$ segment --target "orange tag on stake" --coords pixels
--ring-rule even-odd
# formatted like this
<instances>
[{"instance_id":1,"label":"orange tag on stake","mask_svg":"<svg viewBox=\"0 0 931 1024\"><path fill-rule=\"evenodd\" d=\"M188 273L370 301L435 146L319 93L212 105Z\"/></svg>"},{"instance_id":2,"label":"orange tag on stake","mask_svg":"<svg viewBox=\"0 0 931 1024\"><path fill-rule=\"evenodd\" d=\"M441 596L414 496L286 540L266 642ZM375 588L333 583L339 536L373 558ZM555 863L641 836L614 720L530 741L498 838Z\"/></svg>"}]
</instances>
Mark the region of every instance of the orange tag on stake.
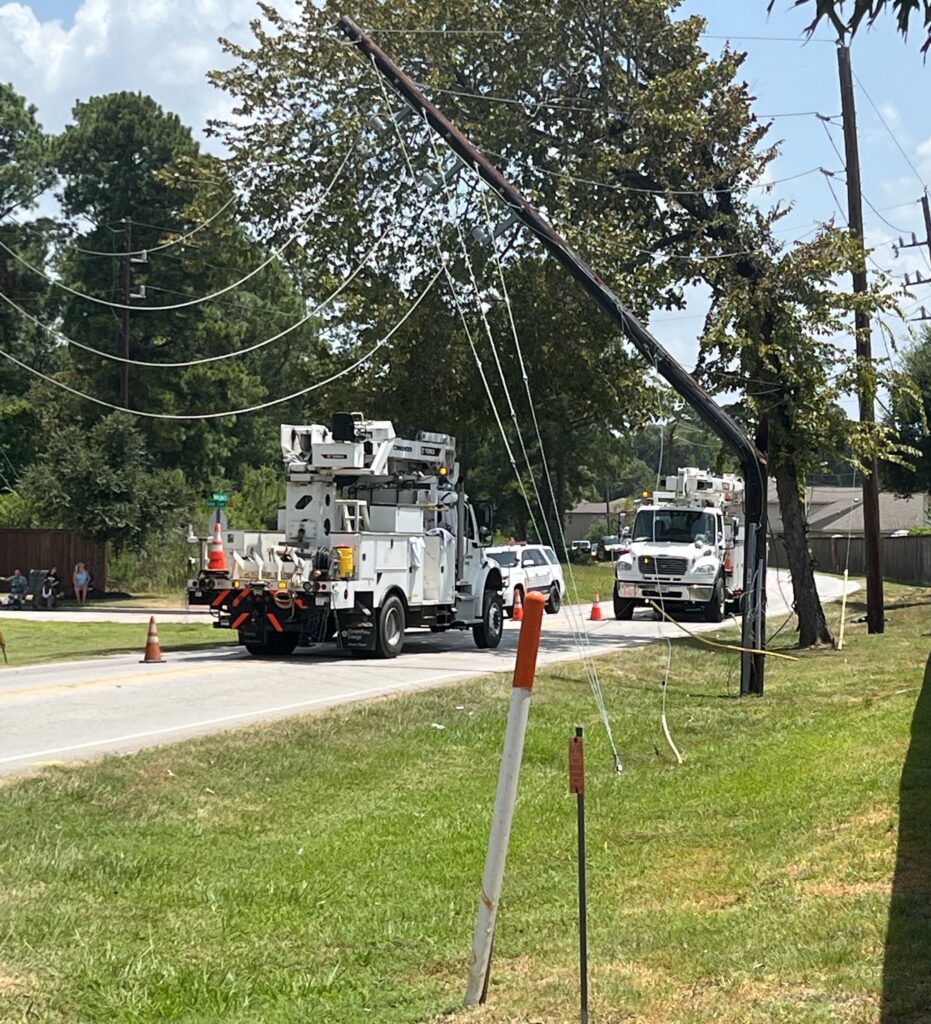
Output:
<instances>
[{"instance_id":1,"label":"orange tag on stake","mask_svg":"<svg viewBox=\"0 0 931 1024\"><path fill-rule=\"evenodd\" d=\"M577 794L584 794L585 781L583 740L581 736L576 736L570 739L568 748L569 764L569 785L570 793Z\"/></svg>"}]
</instances>

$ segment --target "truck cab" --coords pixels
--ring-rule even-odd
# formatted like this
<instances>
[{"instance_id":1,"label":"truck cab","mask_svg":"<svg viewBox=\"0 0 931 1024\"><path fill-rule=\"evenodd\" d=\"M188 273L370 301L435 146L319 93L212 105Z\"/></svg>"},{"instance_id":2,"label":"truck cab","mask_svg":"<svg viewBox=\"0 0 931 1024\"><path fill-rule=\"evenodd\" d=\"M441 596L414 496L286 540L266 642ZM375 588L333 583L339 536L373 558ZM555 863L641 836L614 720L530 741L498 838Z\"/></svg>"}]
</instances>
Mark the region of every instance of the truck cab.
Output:
<instances>
[{"instance_id":1,"label":"truck cab","mask_svg":"<svg viewBox=\"0 0 931 1024\"><path fill-rule=\"evenodd\" d=\"M743 482L733 476L720 476L688 467L667 478L667 490L645 495L638 509L631 535L630 550L620 555L615 564L614 612L618 619L630 619L639 604L700 611L708 622L722 622L728 604L737 603L742 591L743 548L738 511L743 492Z\"/></svg>"}]
</instances>

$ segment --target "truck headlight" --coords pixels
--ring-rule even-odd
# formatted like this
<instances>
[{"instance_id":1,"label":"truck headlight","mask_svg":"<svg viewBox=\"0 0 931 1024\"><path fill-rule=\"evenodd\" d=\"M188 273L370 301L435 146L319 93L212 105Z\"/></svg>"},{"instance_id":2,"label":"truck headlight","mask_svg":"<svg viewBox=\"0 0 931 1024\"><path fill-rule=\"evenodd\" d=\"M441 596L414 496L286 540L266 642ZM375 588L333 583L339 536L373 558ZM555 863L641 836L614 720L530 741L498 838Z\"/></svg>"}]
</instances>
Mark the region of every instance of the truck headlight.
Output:
<instances>
[{"instance_id":1,"label":"truck headlight","mask_svg":"<svg viewBox=\"0 0 931 1024\"><path fill-rule=\"evenodd\" d=\"M712 562L701 564L694 567L693 570L694 574L699 575L711 575L715 573L717 569L717 565Z\"/></svg>"},{"instance_id":2,"label":"truck headlight","mask_svg":"<svg viewBox=\"0 0 931 1024\"><path fill-rule=\"evenodd\" d=\"M633 563L631 559L621 557L616 564L616 573L627 573L633 571Z\"/></svg>"}]
</instances>

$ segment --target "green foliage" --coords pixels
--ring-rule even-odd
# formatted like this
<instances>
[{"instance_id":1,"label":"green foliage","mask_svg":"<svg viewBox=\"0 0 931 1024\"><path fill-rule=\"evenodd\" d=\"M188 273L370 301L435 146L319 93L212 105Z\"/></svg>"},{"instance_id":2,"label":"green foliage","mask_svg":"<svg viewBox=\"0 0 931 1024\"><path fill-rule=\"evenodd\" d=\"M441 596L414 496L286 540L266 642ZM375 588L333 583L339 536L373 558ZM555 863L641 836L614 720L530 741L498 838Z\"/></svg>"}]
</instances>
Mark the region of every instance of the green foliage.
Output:
<instances>
[{"instance_id":1,"label":"green foliage","mask_svg":"<svg viewBox=\"0 0 931 1024\"><path fill-rule=\"evenodd\" d=\"M918 1022L927 1007L931 946L923 879L931 853L927 776L931 673L921 682L928 655L928 592L889 589L894 630L868 637L855 594L843 657L827 651L773 664L765 700L736 700L737 656L686 639L614 653L597 662L625 771L619 779L581 664L538 667L506 877L507 904L498 918L488 1006L462 1010L462 989L498 771L509 677L496 676L200 738L75 766L50 766L3 786L0 879L6 899L0 1018L63 1024L134 1024L169 1020L210 1024L418 1024L429 1021L578 1021L575 801L567 791L565 749L576 725L586 730L592 1020L707 1024L863 1024L879 1020ZM658 686L669 658L666 718L686 762L678 767L661 733ZM222 670L271 689L274 670L228 661ZM196 626L164 628L163 645L213 631ZM130 646L121 629L144 641L144 626L107 628L112 647ZM39 623L19 623L13 636L20 651L39 632ZM317 659L307 658L307 674L327 671Z\"/></svg>"},{"instance_id":2,"label":"green foliage","mask_svg":"<svg viewBox=\"0 0 931 1024\"><path fill-rule=\"evenodd\" d=\"M48 140L35 118L36 107L28 103L8 84L0 83L0 223L17 209L30 209L36 200L54 181L54 173L48 161Z\"/></svg>"},{"instance_id":3,"label":"green foliage","mask_svg":"<svg viewBox=\"0 0 931 1024\"><path fill-rule=\"evenodd\" d=\"M277 514L279 507L284 506L285 490L282 470L276 466L256 467L243 467L240 488L232 495L227 515L230 526L234 529L247 530L275 530L277 526Z\"/></svg>"},{"instance_id":4,"label":"green foliage","mask_svg":"<svg viewBox=\"0 0 931 1024\"><path fill-rule=\"evenodd\" d=\"M896 462L885 462L882 467L883 481L899 494L909 494L918 492L931 493L931 436L928 431L931 420L931 331L926 326L913 345L902 354L902 370L912 384L912 388L900 388L894 393L891 412L886 423L900 445L910 449L909 455Z\"/></svg>"},{"instance_id":5,"label":"green foliage","mask_svg":"<svg viewBox=\"0 0 931 1024\"><path fill-rule=\"evenodd\" d=\"M92 537L112 541L118 549L128 545L139 545L148 534L171 525L181 525L193 500L180 470L152 469L142 433L127 416L113 413L88 428L77 425L62 427L55 432L41 458L27 469L22 478L20 489L25 503L45 526L58 526L76 529Z\"/></svg>"},{"instance_id":6,"label":"green foliage","mask_svg":"<svg viewBox=\"0 0 931 1024\"><path fill-rule=\"evenodd\" d=\"M672 19L665 0L572 7L536 0L525 6L508 47L493 35L469 37L467 46L453 36L418 32L404 37L404 66L442 95L444 111L487 151L502 158L508 175L549 213L568 237L636 311L679 307L702 257L722 251L711 232L688 229L689 214L673 202L657 203L652 190L734 187L736 193L756 178L773 154L761 142L766 131L749 116L750 93L736 79L743 57L730 51L712 59L700 47L701 18ZM483 326L473 312L474 292L454 222L485 226L485 210L469 200L467 175L456 187L455 202L423 193L424 174L438 171L435 148L418 128L403 127L416 179L409 179L402 146L371 123L371 113L386 114L378 77L327 38L338 4L308 5L292 23L268 11L274 31L261 31L252 50L226 44L237 65L212 77L248 112L250 128L231 123L214 126L233 153L233 166L251 179L250 210L281 237L287 234L293 194L320 195L351 143L379 160L354 160L331 205L357 211L355 218L328 217L320 222L315 250L294 255L309 282L327 282L334 260L349 264L380 234L388 216L398 216L405 230L387 240L377 275L360 278L346 293L345 331L356 321L360 346L398 319L398 289L410 297L425 280L426 269L413 279L407 267L435 267L437 230L496 404L509 424L510 409ZM631 434L658 411L660 399L652 379L611 323L550 259L541 259L532 238L521 232L510 237L504 274L557 496L553 510L536 441L528 430L532 472L544 496L544 514L554 519L614 461L605 456L619 433ZM459 436L471 491L492 493L518 531L527 522L470 348L448 289L436 289L387 349L373 358L370 372L330 391L349 407L370 409L399 423L449 430ZM480 289L516 414L526 426L531 422L502 293L487 242L467 232L465 241L478 269ZM353 12L360 23L384 28L451 23L444 3L407 0L389 9L371 0ZM498 3L480 0L457 12L451 26L500 21ZM527 107L482 101L485 94L524 97ZM621 185L598 191L563 174ZM698 147L712 154L708 164L680 158ZM306 139L314 139L315 162L306 161ZM673 258L654 259L660 249Z\"/></svg>"}]
</instances>

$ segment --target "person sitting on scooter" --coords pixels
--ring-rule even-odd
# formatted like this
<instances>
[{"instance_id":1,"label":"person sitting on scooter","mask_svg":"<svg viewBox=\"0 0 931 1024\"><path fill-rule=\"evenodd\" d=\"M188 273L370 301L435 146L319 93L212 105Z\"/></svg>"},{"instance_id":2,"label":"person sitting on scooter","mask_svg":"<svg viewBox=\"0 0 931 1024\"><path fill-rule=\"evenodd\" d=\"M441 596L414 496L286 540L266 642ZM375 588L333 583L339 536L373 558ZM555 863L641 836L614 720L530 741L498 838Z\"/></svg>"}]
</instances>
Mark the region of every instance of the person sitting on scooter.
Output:
<instances>
[{"instance_id":1,"label":"person sitting on scooter","mask_svg":"<svg viewBox=\"0 0 931 1024\"><path fill-rule=\"evenodd\" d=\"M57 568L53 566L46 575L42 583L39 594L39 602L45 609L51 609L57 606L61 593L61 582Z\"/></svg>"}]
</instances>

